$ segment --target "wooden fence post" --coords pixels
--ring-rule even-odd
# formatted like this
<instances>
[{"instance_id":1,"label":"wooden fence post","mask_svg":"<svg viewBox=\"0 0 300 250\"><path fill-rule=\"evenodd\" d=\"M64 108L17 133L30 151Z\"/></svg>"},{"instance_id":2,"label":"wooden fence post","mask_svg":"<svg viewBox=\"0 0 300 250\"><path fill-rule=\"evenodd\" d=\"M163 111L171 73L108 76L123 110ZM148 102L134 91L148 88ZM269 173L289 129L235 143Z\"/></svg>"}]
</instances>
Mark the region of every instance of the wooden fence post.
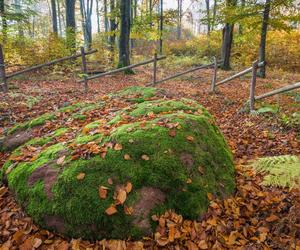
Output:
<instances>
[{"instance_id":1,"label":"wooden fence post","mask_svg":"<svg viewBox=\"0 0 300 250\"><path fill-rule=\"evenodd\" d=\"M88 86L87 71L86 60L86 56L84 47L81 47L81 51L82 63L82 69L84 76L84 81L85 93L89 92L88 91Z\"/></svg>"},{"instance_id":2,"label":"wooden fence post","mask_svg":"<svg viewBox=\"0 0 300 250\"><path fill-rule=\"evenodd\" d=\"M255 61L252 66L252 77L250 85L250 112L253 111L254 111L255 107L255 93L256 83L257 73L258 65L258 61Z\"/></svg>"},{"instance_id":3,"label":"wooden fence post","mask_svg":"<svg viewBox=\"0 0 300 250\"><path fill-rule=\"evenodd\" d=\"M0 85L2 88L3 92L7 93L8 92L8 88L5 69L4 55L2 46L0 43Z\"/></svg>"},{"instance_id":4,"label":"wooden fence post","mask_svg":"<svg viewBox=\"0 0 300 250\"><path fill-rule=\"evenodd\" d=\"M211 86L211 92L215 92L216 83L217 79L217 74L218 64L217 59L218 58L214 57L214 68L212 81Z\"/></svg>"},{"instance_id":5,"label":"wooden fence post","mask_svg":"<svg viewBox=\"0 0 300 250\"><path fill-rule=\"evenodd\" d=\"M154 55L153 70L153 84L156 84L157 78L157 54L156 51Z\"/></svg>"}]
</instances>

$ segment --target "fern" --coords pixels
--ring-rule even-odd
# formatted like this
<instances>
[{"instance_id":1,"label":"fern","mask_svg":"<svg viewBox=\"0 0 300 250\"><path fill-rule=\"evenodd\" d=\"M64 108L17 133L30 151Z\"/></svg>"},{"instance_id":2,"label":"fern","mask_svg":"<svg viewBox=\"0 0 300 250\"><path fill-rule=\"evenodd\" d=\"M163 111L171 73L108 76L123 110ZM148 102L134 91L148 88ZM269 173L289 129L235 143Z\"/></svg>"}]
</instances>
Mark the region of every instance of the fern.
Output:
<instances>
[{"instance_id":1,"label":"fern","mask_svg":"<svg viewBox=\"0 0 300 250\"><path fill-rule=\"evenodd\" d=\"M300 160L297 156L287 155L282 156L268 157L258 159L252 166L257 172L265 174L264 180L263 180L262 184L267 186L286 187L291 188L296 188L300 189Z\"/></svg>"}]
</instances>

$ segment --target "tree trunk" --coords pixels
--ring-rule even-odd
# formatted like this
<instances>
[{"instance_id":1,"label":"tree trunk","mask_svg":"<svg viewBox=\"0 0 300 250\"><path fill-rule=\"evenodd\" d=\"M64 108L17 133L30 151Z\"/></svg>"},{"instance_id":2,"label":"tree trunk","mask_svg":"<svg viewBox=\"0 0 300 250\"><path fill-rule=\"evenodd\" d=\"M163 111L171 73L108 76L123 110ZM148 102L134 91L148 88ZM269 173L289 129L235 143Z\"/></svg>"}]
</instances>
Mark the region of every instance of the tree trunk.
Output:
<instances>
[{"instance_id":1,"label":"tree trunk","mask_svg":"<svg viewBox=\"0 0 300 250\"><path fill-rule=\"evenodd\" d=\"M163 24L164 20L163 11L163 0L160 0L160 26L159 31L160 35L159 33L160 38L159 45L160 54L164 53L163 52Z\"/></svg>"},{"instance_id":2,"label":"tree trunk","mask_svg":"<svg viewBox=\"0 0 300 250\"><path fill-rule=\"evenodd\" d=\"M179 40L181 39L182 29L182 0L178 0L178 15L177 19L178 17L177 24L177 39Z\"/></svg>"},{"instance_id":3,"label":"tree trunk","mask_svg":"<svg viewBox=\"0 0 300 250\"><path fill-rule=\"evenodd\" d=\"M59 31L59 35L62 36L62 26L61 13L61 9L59 0L57 2L57 7L58 21Z\"/></svg>"},{"instance_id":4,"label":"tree trunk","mask_svg":"<svg viewBox=\"0 0 300 250\"><path fill-rule=\"evenodd\" d=\"M232 24L226 23L224 28L223 29L223 36L222 47L221 56L223 63L222 61L222 66L221 66L223 70L230 70L230 62L231 52L233 37L233 32L234 24Z\"/></svg>"},{"instance_id":5,"label":"tree trunk","mask_svg":"<svg viewBox=\"0 0 300 250\"><path fill-rule=\"evenodd\" d=\"M268 28L269 16L270 12L271 0L266 0L263 15L262 28L261 33L261 37L259 53L259 62L265 62L266 58L266 41ZM264 63L264 66L261 67L258 73L258 76L264 78L266 77L266 67Z\"/></svg>"},{"instance_id":6,"label":"tree trunk","mask_svg":"<svg viewBox=\"0 0 300 250\"><path fill-rule=\"evenodd\" d=\"M65 6L66 12L66 39L68 48L73 52L76 50L76 31L75 12L75 0L66 0Z\"/></svg>"},{"instance_id":7,"label":"tree trunk","mask_svg":"<svg viewBox=\"0 0 300 250\"><path fill-rule=\"evenodd\" d=\"M2 23L2 29L3 41L4 43L7 39L7 32L8 28L7 23L7 19L6 15L5 6L4 0L0 0L0 12Z\"/></svg>"},{"instance_id":8,"label":"tree trunk","mask_svg":"<svg viewBox=\"0 0 300 250\"><path fill-rule=\"evenodd\" d=\"M99 4L99 0L96 0L96 8L97 22L97 32L100 33L100 13Z\"/></svg>"},{"instance_id":9,"label":"tree trunk","mask_svg":"<svg viewBox=\"0 0 300 250\"><path fill-rule=\"evenodd\" d=\"M243 33L243 28L241 24L239 24L238 34L239 33L241 36ZM245 0L241 0L241 6L244 12L245 3Z\"/></svg>"},{"instance_id":10,"label":"tree trunk","mask_svg":"<svg viewBox=\"0 0 300 250\"><path fill-rule=\"evenodd\" d=\"M205 0L206 6L207 23L207 34L209 37L211 29L210 13L210 0Z\"/></svg>"},{"instance_id":11,"label":"tree trunk","mask_svg":"<svg viewBox=\"0 0 300 250\"><path fill-rule=\"evenodd\" d=\"M212 21L211 26L211 30L214 30L216 21L216 17L217 5L217 0L214 0L213 13Z\"/></svg>"},{"instance_id":12,"label":"tree trunk","mask_svg":"<svg viewBox=\"0 0 300 250\"><path fill-rule=\"evenodd\" d=\"M15 12L20 15L21 15L21 1L19 0L15 0L14 2L15 8ZM19 37L22 38L24 37L24 33L22 25L22 23L19 19L17 22L18 30Z\"/></svg>"},{"instance_id":13,"label":"tree trunk","mask_svg":"<svg viewBox=\"0 0 300 250\"><path fill-rule=\"evenodd\" d=\"M109 29L108 15L107 6L107 0L104 0L103 5L104 3L104 24L105 32L107 33Z\"/></svg>"},{"instance_id":14,"label":"tree trunk","mask_svg":"<svg viewBox=\"0 0 300 250\"><path fill-rule=\"evenodd\" d=\"M115 9L115 0L110 0L110 14L111 12L110 19L110 31L111 33L109 37L109 44L110 50L112 54L112 60L114 57L114 51L116 36L115 31L117 27L116 23L115 14L114 15Z\"/></svg>"},{"instance_id":15,"label":"tree trunk","mask_svg":"<svg viewBox=\"0 0 300 250\"><path fill-rule=\"evenodd\" d=\"M56 35L58 35L58 28L57 15L56 4L56 0L51 0L51 4L52 16L52 25L53 33Z\"/></svg>"},{"instance_id":16,"label":"tree trunk","mask_svg":"<svg viewBox=\"0 0 300 250\"><path fill-rule=\"evenodd\" d=\"M130 65L130 14L130 1L132 0L121 0L120 4L121 22L120 32L119 51L119 67L124 67Z\"/></svg>"},{"instance_id":17,"label":"tree trunk","mask_svg":"<svg viewBox=\"0 0 300 250\"><path fill-rule=\"evenodd\" d=\"M90 49L91 48L92 40L92 27L91 18L93 6L93 0L80 0L80 9L82 17L82 24L84 36L85 46L86 49Z\"/></svg>"}]
</instances>

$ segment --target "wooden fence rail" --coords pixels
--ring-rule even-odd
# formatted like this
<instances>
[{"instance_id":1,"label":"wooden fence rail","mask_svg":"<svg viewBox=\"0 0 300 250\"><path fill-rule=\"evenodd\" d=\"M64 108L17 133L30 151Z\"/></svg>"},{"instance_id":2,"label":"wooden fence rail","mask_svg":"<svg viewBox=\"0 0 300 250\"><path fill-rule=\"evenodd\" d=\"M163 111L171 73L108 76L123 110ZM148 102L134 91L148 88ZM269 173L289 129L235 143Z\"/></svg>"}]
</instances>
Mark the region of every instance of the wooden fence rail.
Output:
<instances>
[{"instance_id":1,"label":"wooden fence rail","mask_svg":"<svg viewBox=\"0 0 300 250\"><path fill-rule=\"evenodd\" d=\"M213 66L214 66L215 63L210 63L212 64L202 65L201 66L188 70L187 70L183 72L181 72L177 74L167 77L157 81L146 84L146 86L156 85L157 84L173 79L189 73L202 69L209 68Z\"/></svg>"},{"instance_id":2,"label":"wooden fence rail","mask_svg":"<svg viewBox=\"0 0 300 250\"><path fill-rule=\"evenodd\" d=\"M85 52L84 48L81 48L81 53L76 54L74 55L68 56L54 60L41 64L37 65L9 74L6 75L3 50L1 43L0 45L0 86L4 92L8 92L8 89L7 80L16 76L26 73L49 66L68 60L76 59L77 58L82 57L82 69L85 76L87 72L86 67L86 61L85 56L88 55L98 52L97 51L96 49ZM87 82L85 85L85 89L87 92Z\"/></svg>"},{"instance_id":3,"label":"wooden fence rail","mask_svg":"<svg viewBox=\"0 0 300 250\"><path fill-rule=\"evenodd\" d=\"M156 65L157 61L158 61L162 60L166 58L166 56L161 56L159 57L155 56L153 57L155 58L151 59L138 63L134 64L124 67L116 69L106 72L99 74L98 74L88 77L85 79L78 81L78 83L81 83L85 81L86 80L88 81L94 79L102 77L124 71L148 64L153 63ZM155 67L154 71L156 71L156 67L157 68L155 65L154 69ZM156 78L156 74L155 72L155 76Z\"/></svg>"}]
</instances>

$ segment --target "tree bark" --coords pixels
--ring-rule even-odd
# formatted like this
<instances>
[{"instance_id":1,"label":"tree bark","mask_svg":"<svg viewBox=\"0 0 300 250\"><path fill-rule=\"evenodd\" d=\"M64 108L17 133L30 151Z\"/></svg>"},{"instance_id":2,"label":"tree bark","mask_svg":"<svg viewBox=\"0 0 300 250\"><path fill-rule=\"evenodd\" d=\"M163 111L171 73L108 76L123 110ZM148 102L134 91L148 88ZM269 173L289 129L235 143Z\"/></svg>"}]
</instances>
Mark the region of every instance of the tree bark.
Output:
<instances>
[{"instance_id":1,"label":"tree bark","mask_svg":"<svg viewBox=\"0 0 300 250\"><path fill-rule=\"evenodd\" d=\"M7 39L7 30L8 32L7 20L5 6L4 0L0 0L0 12L2 23L2 29L3 41L4 43Z\"/></svg>"},{"instance_id":2,"label":"tree bark","mask_svg":"<svg viewBox=\"0 0 300 250\"><path fill-rule=\"evenodd\" d=\"M114 57L114 52L116 36L115 32L117 27L115 16L114 11L115 13L115 0L110 0L110 14L111 12L110 19L110 31L111 33L109 37L109 44L110 50L112 54L112 61Z\"/></svg>"},{"instance_id":3,"label":"tree bark","mask_svg":"<svg viewBox=\"0 0 300 250\"><path fill-rule=\"evenodd\" d=\"M107 9L108 3L107 5L107 0L104 0L103 5L104 3L104 24L105 32L107 33L109 29L108 13Z\"/></svg>"},{"instance_id":4,"label":"tree bark","mask_svg":"<svg viewBox=\"0 0 300 250\"><path fill-rule=\"evenodd\" d=\"M51 0L52 17L52 25L53 33L56 35L58 35L58 28L57 15L56 4L56 0Z\"/></svg>"},{"instance_id":5,"label":"tree bark","mask_svg":"<svg viewBox=\"0 0 300 250\"><path fill-rule=\"evenodd\" d=\"M100 13L99 4L99 0L96 0L96 8L97 22L97 32L100 33Z\"/></svg>"},{"instance_id":6,"label":"tree bark","mask_svg":"<svg viewBox=\"0 0 300 250\"><path fill-rule=\"evenodd\" d=\"M66 2L65 1L66 8L65 6L66 12L66 39L68 48L72 51L73 53L76 48L76 31L75 12L75 0L65 0Z\"/></svg>"},{"instance_id":7,"label":"tree bark","mask_svg":"<svg viewBox=\"0 0 300 250\"><path fill-rule=\"evenodd\" d=\"M213 13L212 21L211 26L211 30L214 30L215 28L216 18L217 4L217 0L214 0Z\"/></svg>"},{"instance_id":8,"label":"tree bark","mask_svg":"<svg viewBox=\"0 0 300 250\"><path fill-rule=\"evenodd\" d=\"M62 27L61 12L61 8L60 3L59 1L61 0L57 0L57 7L58 21L59 31L59 35L62 36Z\"/></svg>"},{"instance_id":9,"label":"tree bark","mask_svg":"<svg viewBox=\"0 0 300 250\"><path fill-rule=\"evenodd\" d=\"M80 9L82 17L82 22L84 37L85 44L85 48L89 49L91 48L92 40L92 27L91 18L93 6L93 0L80 0Z\"/></svg>"},{"instance_id":10,"label":"tree bark","mask_svg":"<svg viewBox=\"0 0 300 250\"><path fill-rule=\"evenodd\" d=\"M164 20L163 11L163 0L160 0L160 24L159 33L160 31L159 37L160 35L159 46L160 54L164 53L163 52L163 26L164 28L163 24Z\"/></svg>"},{"instance_id":11,"label":"tree bark","mask_svg":"<svg viewBox=\"0 0 300 250\"><path fill-rule=\"evenodd\" d=\"M266 0L263 15L262 28L261 33L261 37L259 53L259 62L265 62L266 58L266 41L268 28L269 16L270 14L271 0ZM266 64L263 65L265 66L263 66L259 69L258 76L264 78L266 77Z\"/></svg>"},{"instance_id":12,"label":"tree bark","mask_svg":"<svg viewBox=\"0 0 300 250\"><path fill-rule=\"evenodd\" d=\"M119 67L124 67L130 65L130 7L130 1L132 0L121 0L120 4L121 22L119 48Z\"/></svg>"},{"instance_id":13,"label":"tree bark","mask_svg":"<svg viewBox=\"0 0 300 250\"><path fill-rule=\"evenodd\" d=\"M210 0L205 0L206 6L207 23L207 35L210 35L211 28L210 13Z\"/></svg>"},{"instance_id":14,"label":"tree bark","mask_svg":"<svg viewBox=\"0 0 300 250\"><path fill-rule=\"evenodd\" d=\"M182 31L182 0L178 0L178 15L177 19L178 17L177 24L177 39L179 40L181 39Z\"/></svg>"}]
</instances>

